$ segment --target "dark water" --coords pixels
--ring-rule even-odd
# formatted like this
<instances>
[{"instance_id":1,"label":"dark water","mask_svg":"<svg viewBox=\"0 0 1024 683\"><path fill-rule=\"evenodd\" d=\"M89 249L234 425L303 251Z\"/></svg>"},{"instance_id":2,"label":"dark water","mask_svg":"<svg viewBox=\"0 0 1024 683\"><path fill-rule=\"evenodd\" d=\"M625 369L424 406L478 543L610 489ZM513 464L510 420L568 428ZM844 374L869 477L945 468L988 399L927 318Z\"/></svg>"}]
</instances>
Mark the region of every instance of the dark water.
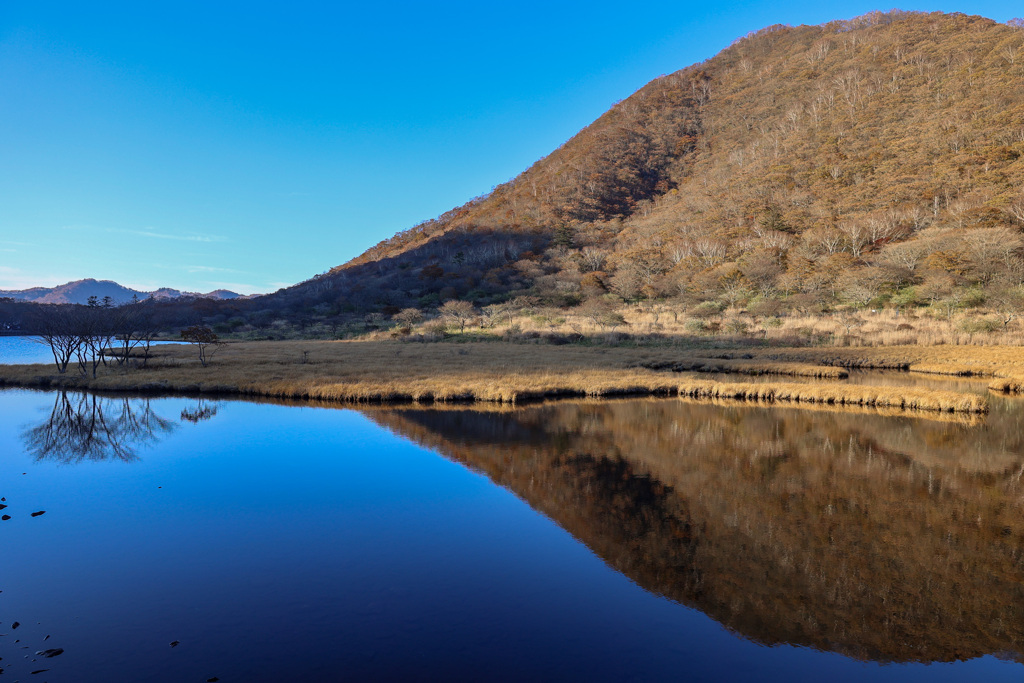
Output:
<instances>
[{"instance_id":1,"label":"dark water","mask_svg":"<svg viewBox=\"0 0 1024 683\"><path fill-rule=\"evenodd\" d=\"M186 399L127 399L47 392L1 391L0 396L0 493L11 519L0 522L0 681L134 681L533 680L1021 680L1024 645L1024 433L1020 403L999 399L985 421L933 420L870 413L707 405L669 399L539 405L510 411L327 408ZM55 658L34 654L60 648Z\"/></svg>"}]
</instances>

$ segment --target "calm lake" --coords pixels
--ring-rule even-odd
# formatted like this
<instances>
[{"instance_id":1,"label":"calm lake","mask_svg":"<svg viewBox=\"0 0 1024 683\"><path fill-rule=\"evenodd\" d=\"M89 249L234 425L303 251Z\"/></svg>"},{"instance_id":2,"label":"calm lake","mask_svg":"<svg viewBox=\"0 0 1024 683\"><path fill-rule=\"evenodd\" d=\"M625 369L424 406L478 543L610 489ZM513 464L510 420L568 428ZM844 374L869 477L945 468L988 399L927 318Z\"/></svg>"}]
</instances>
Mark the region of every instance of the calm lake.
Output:
<instances>
[{"instance_id":1,"label":"calm lake","mask_svg":"<svg viewBox=\"0 0 1024 683\"><path fill-rule=\"evenodd\" d=\"M0 390L0 481L3 569L0 578L0 680L65 681L602 680L1019 681L1024 674L1024 402L992 397L993 413L979 420L922 418L861 412L701 404L672 399L551 403L511 409L339 408L308 405Z\"/></svg>"},{"instance_id":2,"label":"calm lake","mask_svg":"<svg viewBox=\"0 0 1024 683\"><path fill-rule=\"evenodd\" d=\"M37 337L23 336L0 336L0 364L24 364L53 363L53 356L48 345L39 342ZM154 346L162 344L182 342L153 342Z\"/></svg>"},{"instance_id":3,"label":"calm lake","mask_svg":"<svg viewBox=\"0 0 1024 683\"><path fill-rule=\"evenodd\" d=\"M0 336L0 364L20 364L53 363L53 356L48 346L38 342L36 337L20 336Z\"/></svg>"}]
</instances>

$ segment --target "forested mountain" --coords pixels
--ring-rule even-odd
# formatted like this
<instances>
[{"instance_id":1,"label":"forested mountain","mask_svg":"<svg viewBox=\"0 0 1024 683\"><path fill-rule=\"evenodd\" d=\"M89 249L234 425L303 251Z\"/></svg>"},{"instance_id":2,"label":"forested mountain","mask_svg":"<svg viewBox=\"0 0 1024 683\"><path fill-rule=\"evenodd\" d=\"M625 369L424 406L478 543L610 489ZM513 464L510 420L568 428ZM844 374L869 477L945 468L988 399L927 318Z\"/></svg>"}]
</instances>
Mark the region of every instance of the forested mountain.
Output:
<instances>
[{"instance_id":1,"label":"forested mountain","mask_svg":"<svg viewBox=\"0 0 1024 683\"><path fill-rule=\"evenodd\" d=\"M818 26L772 26L742 38L713 58L652 81L519 176L484 196L384 241L353 260L308 281L248 304L254 309L302 311L313 320L352 313L393 312L406 307L431 308L450 298L484 305L526 293L550 305L571 307L595 298L629 301L660 298L688 309L703 302L766 313L846 307L1019 305L1024 277L1024 21L1002 24L973 15L892 11Z\"/></svg>"},{"instance_id":2,"label":"forested mountain","mask_svg":"<svg viewBox=\"0 0 1024 683\"><path fill-rule=\"evenodd\" d=\"M8 298L18 301L47 304L87 304L91 296L100 302L109 297L112 304L122 304L137 300L143 300L151 297L157 299L176 299L182 297L192 297L225 300L239 298L238 294L223 289L204 294L183 292L179 290L168 288L161 288L154 291L145 291L132 289L108 280L83 279L66 283L52 288L39 287L23 290L0 290L0 298Z\"/></svg>"}]
</instances>

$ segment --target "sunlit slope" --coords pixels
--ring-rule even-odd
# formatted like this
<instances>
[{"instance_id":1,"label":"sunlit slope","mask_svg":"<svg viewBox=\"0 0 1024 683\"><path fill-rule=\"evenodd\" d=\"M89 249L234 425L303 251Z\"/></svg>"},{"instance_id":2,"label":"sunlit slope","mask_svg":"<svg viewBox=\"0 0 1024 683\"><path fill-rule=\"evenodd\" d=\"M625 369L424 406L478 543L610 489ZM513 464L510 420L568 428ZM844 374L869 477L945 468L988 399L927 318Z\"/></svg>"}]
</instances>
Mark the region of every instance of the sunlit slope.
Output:
<instances>
[{"instance_id":1,"label":"sunlit slope","mask_svg":"<svg viewBox=\"0 0 1024 683\"><path fill-rule=\"evenodd\" d=\"M912 285L935 288L999 287L1023 273L1019 228L1024 222L1024 30L975 16L893 12L815 26L768 28L740 40L706 62L654 80L617 105L554 152L490 194L391 238L342 266L276 295L285 301L330 303L348 311L411 305L429 306L452 297L488 302L526 291L563 305L609 290L625 298L691 295L709 297L799 295L857 301ZM857 286L836 280L855 272Z\"/></svg>"}]
</instances>

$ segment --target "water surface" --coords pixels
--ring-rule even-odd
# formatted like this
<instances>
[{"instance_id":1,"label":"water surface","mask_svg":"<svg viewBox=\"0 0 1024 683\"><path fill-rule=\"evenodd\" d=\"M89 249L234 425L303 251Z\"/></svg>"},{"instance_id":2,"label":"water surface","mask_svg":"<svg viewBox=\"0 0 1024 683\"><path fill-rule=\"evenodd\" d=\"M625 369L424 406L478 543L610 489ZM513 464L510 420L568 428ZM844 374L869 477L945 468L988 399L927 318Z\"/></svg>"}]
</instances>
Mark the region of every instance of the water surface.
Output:
<instances>
[{"instance_id":1,"label":"water surface","mask_svg":"<svg viewBox=\"0 0 1024 683\"><path fill-rule=\"evenodd\" d=\"M0 364L51 364L55 361L48 345L44 343L37 337L27 336L0 336ZM171 343L182 343L162 341L163 342L153 342L153 346Z\"/></svg>"},{"instance_id":2,"label":"water surface","mask_svg":"<svg viewBox=\"0 0 1024 683\"><path fill-rule=\"evenodd\" d=\"M0 390L0 495L11 519L0 522L4 559L0 582L0 664L11 681L302 681L422 678L452 680L1020 680L1024 638L1024 520L1020 479L1024 464L1020 403L1001 399L985 421L923 419L858 412L699 404L670 399L545 404L513 410L385 408L359 410L180 398L150 399ZM34 653L61 648L53 659Z\"/></svg>"},{"instance_id":3,"label":"water surface","mask_svg":"<svg viewBox=\"0 0 1024 683\"><path fill-rule=\"evenodd\" d=\"M53 363L53 356L48 346L40 342L39 338L27 336L0 336L0 364L20 364Z\"/></svg>"}]
</instances>

